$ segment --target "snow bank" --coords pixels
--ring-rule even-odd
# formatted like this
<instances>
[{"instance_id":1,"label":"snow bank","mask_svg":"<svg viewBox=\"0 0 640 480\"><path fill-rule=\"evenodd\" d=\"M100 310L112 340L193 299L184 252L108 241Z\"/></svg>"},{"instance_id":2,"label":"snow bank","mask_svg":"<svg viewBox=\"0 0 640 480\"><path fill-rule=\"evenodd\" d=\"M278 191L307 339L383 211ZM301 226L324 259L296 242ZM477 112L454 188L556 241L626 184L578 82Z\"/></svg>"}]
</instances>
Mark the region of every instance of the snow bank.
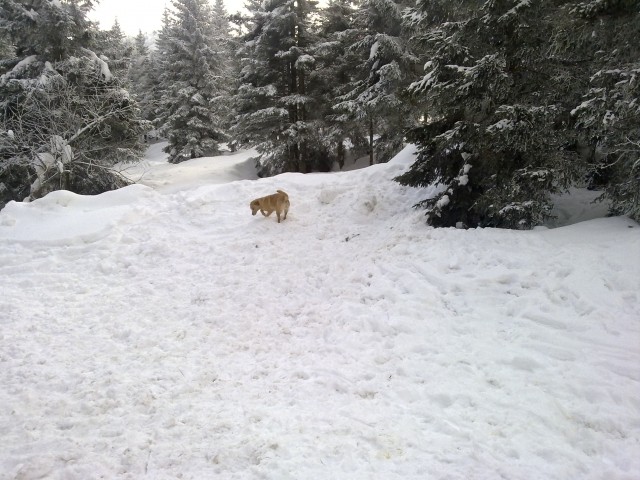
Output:
<instances>
[{"instance_id":1,"label":"snow bank","mask_svg":"<svg viewBox=\"0 0 640 480\"><path fill-rule=\"evenodd\" d=\"M11 204L0 213L0 479L184 478L359 479L633 479L640 470L640 323L640 226L625 218L601 219L562 228L531 231L431 229L411 206L430 192L405 188L392 181L411 161L410 148L388 164L351 172L306 175L286 174L272 178L205 185L202 176L235 176L245 154L222 158L230 169L214 171L210 161L158 167L168 184L152 166L146 174L162 193L140 185L92 198L59 192L27 205ZM249 201L279 188L289 192L292 210L284 223L250 214Z\"/></svg>"},{"instance_id":2,"label":"snow bank","mask_svg":"<svg viewBox=\"0 0 640 480\"><path fill-rule=\"evenodd\" d=\"M15 242L36 242L63 245L92 242L105 237L118 225L139 220L153 214L151 209L158 194L148 187L140 185L133 185L117 191L107 192L93 197L79 195L66 191L55 191L42 198L30 203L10 202L0 213L0 241ZM146 201L147 208L141 206Z\"/></svg>"}]
</instances>

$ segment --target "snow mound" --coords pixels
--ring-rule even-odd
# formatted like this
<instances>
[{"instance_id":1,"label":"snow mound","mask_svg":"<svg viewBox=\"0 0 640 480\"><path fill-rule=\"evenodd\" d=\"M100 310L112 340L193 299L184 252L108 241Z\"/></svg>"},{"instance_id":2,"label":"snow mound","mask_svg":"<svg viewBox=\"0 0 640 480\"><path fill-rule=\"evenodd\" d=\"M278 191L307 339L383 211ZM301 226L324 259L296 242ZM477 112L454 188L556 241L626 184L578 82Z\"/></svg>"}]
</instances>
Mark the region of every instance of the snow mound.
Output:
<instances>
[{"instance_id":1,"label":"snow mound","mask_svg":"<svg viewBox=\"0 0 640 480\"><path fill-rule=\"evenodd\" d=\"M93 242L105 237L120 224L136 221L151 214L150 208L158 194L148 187L140 185L133 185L116 191L107 192L96 196L84 196L65 191L55 191L42 198L30 203L10 202L0 213L0 241L36 242L61 245Z\"/></svg>"}]
</instances>

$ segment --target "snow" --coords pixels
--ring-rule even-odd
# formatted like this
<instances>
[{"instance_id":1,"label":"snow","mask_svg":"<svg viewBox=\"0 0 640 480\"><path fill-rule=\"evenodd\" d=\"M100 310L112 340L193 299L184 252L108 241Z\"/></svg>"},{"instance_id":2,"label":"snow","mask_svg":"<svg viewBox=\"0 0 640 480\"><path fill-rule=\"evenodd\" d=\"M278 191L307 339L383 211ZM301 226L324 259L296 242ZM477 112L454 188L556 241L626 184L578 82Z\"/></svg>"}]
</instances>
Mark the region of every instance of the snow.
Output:
<instances>
[{"instance_id":1,"label":"snow","mask_svg":"<svg viewBox=\"0 0 640 480\"><path fill-rule=\"evenodd\" d=\"M468 174L472 167L472 164L465 163L462 169L461 173L456 179L459 185L464 186L468 184L469 178ZM472 156L466 152L462 152L461 155L465 161Z\"/></svg>"},{"instance_id":2,"label":"snow","mask_svg":"<svg viewBox=\"0 0 640 480\"><path fill-rule=\"evenodd\" d=\"M445 194L440 198L436 204L436 209L440 209L445 207L446 206L450 203L450 199L448 195Z\"/></svg>"},{"instance_id":3,"label":"snow","mask_svg":"<svg viewBox=\"0 0 640 480\"><path fill-rule=\"evenodd\" d=\"M32 9L28 10L24 9L22 11L29 19L33 21L37 21L38 17L39 17L39 13Z\"/></svg>"},{"instance_id":4,"label":"snow","mask_svg":"<svg viewBox=\"0 0 640 480\"><path fill-rule=\"evenodd\" d=\"M19 76L21 72L37 61L37 55L32 55L26 57L22 60L17 63L10 71L0 76L0 85L3 85L10 80Z\"/></svg>"},{"instance_id":5,"label":"snow","mask_svg":"<svg viewBox=\"0 0 640 480\"><path fill-rule=\"evenodd\" d=\"M306 54L302 54L296 61L296 65L297 67L314 65L313 64L315 63L315 59L313 56Z\"/></svg>"},{"instance_id":6,"label":"snow","mask_svg":"<svg viewBox=\"0 0 640 480\"><path fill-rule=\"evenodd\" d=\"M96 55L95 52L85 48L80 49L87 54L93 61L97 65L104 80L108 82L112 80L113 76L106 61Z\"/></svg>"},{"instance_id":7,"label":"snow","mask_svg":"<svg viewBox=\"0 0 640 480\"><path fill-rule=\"evenodd\" d=\"M20 72L32 64L37 61L37 55L26 56L23 60L21 60L13 67L12 72Z\"/></svg>"},{"instance_id":8,"label":"snow","mask_svg":"<svg viewBox=\"0 0 640 480\"><path fill-rule=\"evenodd\" d=\"M59 75L56 71L53 66L50 62L46 61L44 64L44 68L40 76L37 81L38 85L42 87L46 87L49 83L52 76L57 76Z\"/></svg>"},{"instance_id":9,"label":"snow","mask_svg":"<svg viewBox=\"0 0 640 480\"><path fill-rule=\"evenodd\" d=\"M474 67L469 67L452 64L449 64L444 67L465 75L468 75L469 73L474 71Z\"/></svg>"},{"instance_id":10,"label":"snow","mask_svg":"<svg viewBox=\"0 0 640 480\"><path fill-rule=\"evenodd\" d=\"M572 110L571 111L569 115L574 116L580 112L580 111L585 109L590 108L591 104L595 102L597 100L594 98L583 102L578 106Z\"/></svg>"},{"instance_id":11,"label":"snow","mask_svg":"<svg viewBox=\"0 0 640 480\"><path fill-rule=\"evenodd\" d=\"M388 163L347 172L256 178L249 152L168 165L156 143L138 174L142 184L92 197L57 191L31 203L11 203L0 212L0 470L0 479L202 478L245 479L635 479L640 469L640 226L625 217L597 218L558 228L521 231L490 229L432 229L412 206L434 190L405 188L391 180L413 161L412 146ZM290 194L291 206L287 220L251 216L248 201L281 188Z\"/></svg>"},{"instance_id":12,"label":"snow","mask_svg":"<svg viewBox=\"0 0 640 480\"><path fill-rule=\"evenodd\" d=\"M604 217L608 214L609 204L607 201L599 202L596 200L601 196L602 192L591 190L584 188L571 188L567 194L560 194L552 196L554 207L551 213L554 218L550 219L545 226L553 228L560 226L564 226Z\"/></svg>"},{"instance_id":13,"label":"snow","mask_svg":"<svg viewBox=\"0 0 640 480\"><path fill-rule=\"evenodd\" d=\"M502 119L486 128L488 132L493 133L497 131L508 130L513 130L516 124L513 120L507 119Z\"/></svg>"},{"instance_id":14,"label":"snow","mask_svg":"<svg viewBox=\"0 0 640 480\"><path fill-rule=\"evenodd\" d=\"M299 94L292 94L283 96L279 99L279 104L289 106L298 105L308 105L313 103L313 97L305 95Z\"/></svg>"},{"instance_id":15,"label":"snow","mask_svg":"<svg viewBox=\"0 0 640 480\"><path fill-rule=\"evenodd\" d=\"M376 40L371 47L370 50L369 60L370 60L376 57L379 47L379 42L380 41Z\"/></svg>"},{"instance_id":16,"label":"snow","mask_svg":"<svg viewBox=\"0 0 640 480\"><path fill-rule=\"evenodd\" d=\"M167 142L158 142L149 147L145 161L132 166L121 166L123 175L132 180L151 187L158 191L165 193L174 193L181 190L186 190L208 185L227 183L242 179L253 180L258 178L254 161L250 159L258 154L255 150L246 150L234 155L226 155L218 157L207 157L189 160L178 164L171 164L166 161L166 154L161 151L166 147Z\"/></svg>"},{"instance_id":17,"label":"snow","mask_svg":"<svg viewBox=\"0 0 640 480\"><path fill-rule=\"evenodd\" d=\"M518 12L520 10L531 7L531 0L520 0L522 1L518 1L516 5L509 10L504 16L505 17L512 15L516 15Z\"/></svg>"}]
</instances>

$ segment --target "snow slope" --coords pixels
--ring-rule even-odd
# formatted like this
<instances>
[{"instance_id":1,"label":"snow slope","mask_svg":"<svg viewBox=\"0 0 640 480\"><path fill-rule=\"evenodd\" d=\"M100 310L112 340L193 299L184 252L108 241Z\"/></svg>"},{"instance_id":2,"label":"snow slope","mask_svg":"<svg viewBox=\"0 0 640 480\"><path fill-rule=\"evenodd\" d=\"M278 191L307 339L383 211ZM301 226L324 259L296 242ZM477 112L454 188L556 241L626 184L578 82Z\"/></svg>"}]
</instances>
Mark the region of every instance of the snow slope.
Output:
<instances>
[{"instance_id":1,"label":"snow slope","mask_svg":"<svg viewBox=\"0 0 640 480\"><path fill-rule=\"evenodd\" d=\"M162 193L173 193L185 189L191 189L202 186L225 183L243 179L258 179L253 160L249 159L257 154L253 149L241 151L233 155L225 155L217 157L207 157L195 159L177 164L171 164L167 162L167 155L161 151L168 143L164 141L150 145L144 162L122 167L125 176L133 181L149 186Z\"/></svg>"},{"instance_id":2,"label":"snow slope","mask_svg":"<svg viewBox=\"0 0 640 480\"><path fill-rule=\"evenodd\" d=\"M204 160L177 166L159 165L143 179L157 188L137 185L91 198L58 191L30 204L10 203L0 215L0 479L182 478L187 479L636 479L640 477L640 226L626 218L601 218L561 228L530 231L431 229L411 206L429 192L405 188L392 181L412 160L410 147L389 163L351 172L312 175L284 174L273 178L222 183L198 178L198 170L214 167ZM250 215L248 201L278 189L288 191L292 205L286 222ZM216 171L218 178L234 178L243 168L252 179L244 154L225 157L229 168Z\"/></svg>"}]
</instances>

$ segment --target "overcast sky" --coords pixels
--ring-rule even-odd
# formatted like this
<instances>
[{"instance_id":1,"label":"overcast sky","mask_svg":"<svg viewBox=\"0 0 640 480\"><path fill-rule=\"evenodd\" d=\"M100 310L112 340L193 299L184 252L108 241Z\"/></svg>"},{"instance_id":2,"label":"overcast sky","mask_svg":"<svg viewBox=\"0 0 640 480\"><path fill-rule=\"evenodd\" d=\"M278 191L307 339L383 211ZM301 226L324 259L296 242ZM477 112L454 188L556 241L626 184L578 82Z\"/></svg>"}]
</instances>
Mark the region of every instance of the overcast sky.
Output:
<instances>
[{"instance_id":1,"label":"overcast sky","mask_svg":"<svg viewBox=\"0 0 640 480\"><path fill-rule=\"evenodd\" d=\"M117 17L123 31L129 35L134 36L141 30L146 33L150 33L160 28L162 15L165 5L170 5L170 0L165 1L161 0L100 0L100 4L96 6L94 10L90 15L91 19L99 22L102 29L110 29ZM228 10L231 14L237 11L244 5L244 0L224 0Z\"/></svg>"}]
</instances>

